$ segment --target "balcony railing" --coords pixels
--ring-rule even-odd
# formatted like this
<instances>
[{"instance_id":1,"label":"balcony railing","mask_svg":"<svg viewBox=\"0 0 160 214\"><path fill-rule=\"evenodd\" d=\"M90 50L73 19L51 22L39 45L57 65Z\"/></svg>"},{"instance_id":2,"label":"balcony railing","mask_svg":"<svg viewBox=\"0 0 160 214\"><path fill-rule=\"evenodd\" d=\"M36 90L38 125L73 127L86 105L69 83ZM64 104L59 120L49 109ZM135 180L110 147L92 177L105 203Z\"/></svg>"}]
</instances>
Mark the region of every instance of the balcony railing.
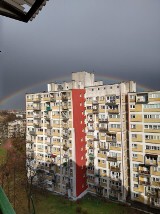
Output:
<instances>
[{"instance_id":1,"label":"balcony railing","mask_svg":"<svg viewBox=\"0 0 160 214\"><path fill-rule=\"evenodd\" d=\"M106 118L99 118L98 121L99 119L99 123L108 123L108 119Z\"/></svg>"},{"instance_id":2,"label":"balcony railing","mask_svg":"<svg viewBox=\"0 0 160 214\"><path fill-rule=\"evenodd\" d=\"M107 127L99 127L99 132L105 132L109 129Z\"/></svg>"},{"instance_id":3,"label":"balcony railing","mask_svg":"<svg viewBox=\"0 0 160 214\"><path fill-rule=\"evenodd\" d=\"M107 161L112 162L116 162L117 161L117 157L113 157L109 156L107 157Z\"/></svg>"},{"instance_id":4,"label":"balcony railing","mask_svg":"<svg viewBox=\"0 0 160 214\"><path fill-rule=\"evenodd\" d=\"M108 113L111 114L119 114L119 109L114 108L116 109L108 109Z\"/></svg>"},{"instance_id":5,"label":"balcony railing","mask_svg":"<svg viewBox=\"0 0 160 214\"><path fill-rule=\"evenodd\" d=\"M110 168L111 171L116 172L120 172L120 167L116 167L112 166Z\"/></svg>"},{"instance_id":6,"label":"balcony railing","mask_svg":"<svg viewBox=\"0 0 160 214\"><path fill-rule=\"evenodd\" d=\"M41 97L39 96L40 97L35 97L33 98L33 102L37 103L41 101Z\"/></svg>"}]
</instances>

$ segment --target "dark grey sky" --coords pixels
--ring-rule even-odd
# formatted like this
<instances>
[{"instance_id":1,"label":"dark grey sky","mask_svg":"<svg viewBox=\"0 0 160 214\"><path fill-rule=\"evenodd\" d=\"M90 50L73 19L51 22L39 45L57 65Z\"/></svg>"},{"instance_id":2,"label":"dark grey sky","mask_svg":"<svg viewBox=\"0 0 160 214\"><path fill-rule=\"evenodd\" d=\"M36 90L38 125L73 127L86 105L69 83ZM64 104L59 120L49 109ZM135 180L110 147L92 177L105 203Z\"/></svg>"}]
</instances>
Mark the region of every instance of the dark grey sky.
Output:
<instances>
[{"instance_id":1,"label":"dark grey sky","mask_svg":"<svg viewBox=\"0 0 160 214\"><path fill-rule=\"evenodd\" d=\"M63 80L63 76L71 75L71 72L84 70L89 71L94 71L96 75L100 74L107 75L126 80L132 79L150 88L160 90L160 12L160 0L133 0L135 1L124 0L50 0L36 18L35 20L27 24L4 17L0 17L0 49L3 51L0 54L0 100L19 90L24 89L45 80L54 80L54 78L59 77ZM17 96L2 103L0 108L21 108L24 104L23 95L28 90L25 90ZM46 84L42 84L37 87L32 89L33 91L46 88Z\"/></svg>"}]
</instances>

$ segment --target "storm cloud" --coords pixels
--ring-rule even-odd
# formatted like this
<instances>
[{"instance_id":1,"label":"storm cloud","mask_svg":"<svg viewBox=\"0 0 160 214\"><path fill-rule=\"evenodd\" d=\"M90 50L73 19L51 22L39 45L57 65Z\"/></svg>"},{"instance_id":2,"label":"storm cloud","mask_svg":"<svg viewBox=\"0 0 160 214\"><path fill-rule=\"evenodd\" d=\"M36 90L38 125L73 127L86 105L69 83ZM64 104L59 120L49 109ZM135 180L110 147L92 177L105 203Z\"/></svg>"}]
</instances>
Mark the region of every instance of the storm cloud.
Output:
<instances>
[{"instance_id":1,"label":"storm cloud","mask_svg":"<svg viewBox=\"0 0 160 214\"><path fill-rule=\"evenodd\" d=\"M91 72L94 70L95 75L101 74L116 77L123 80L133 80L140 84L145 85L149 88L160 90L160 29L159 25L160 21L160 0L135 0L133 1L123 0L56 0L50 0L33 22L24 23L4 17L0 17L0 50L3 50L0 54L0 99L2 100L7 96L19 90L24 89L44 81L52 81L59 76L63 82L63 77L69 76L72 72L84 70ZM24 102L23 98L25 91L14 99L10 99L0 108L19 108L24 106ZM42 85L42 89L47 86ZM33 91L38 89L33 87Z\"/></svg>"}]
</instances>

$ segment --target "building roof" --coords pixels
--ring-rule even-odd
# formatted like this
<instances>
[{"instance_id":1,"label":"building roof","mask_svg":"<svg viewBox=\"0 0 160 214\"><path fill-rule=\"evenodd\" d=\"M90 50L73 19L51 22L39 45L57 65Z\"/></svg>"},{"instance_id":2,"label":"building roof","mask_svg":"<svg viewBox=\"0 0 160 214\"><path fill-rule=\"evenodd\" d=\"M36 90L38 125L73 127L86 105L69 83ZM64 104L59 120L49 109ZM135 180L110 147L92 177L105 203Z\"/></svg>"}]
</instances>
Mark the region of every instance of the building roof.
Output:
<instances>
[{"instance_id":1,"label":"building roof","mask_svg":"<svg viewBox=\"0 0 160 214\"><path fill-rule=\"evenodd\" d=\"M44 6L45 6L47 0L1 0L0 3L0 15L1 15L24 22L32 21L36 16L42 8Z\"/></svg>"}]
</instances>

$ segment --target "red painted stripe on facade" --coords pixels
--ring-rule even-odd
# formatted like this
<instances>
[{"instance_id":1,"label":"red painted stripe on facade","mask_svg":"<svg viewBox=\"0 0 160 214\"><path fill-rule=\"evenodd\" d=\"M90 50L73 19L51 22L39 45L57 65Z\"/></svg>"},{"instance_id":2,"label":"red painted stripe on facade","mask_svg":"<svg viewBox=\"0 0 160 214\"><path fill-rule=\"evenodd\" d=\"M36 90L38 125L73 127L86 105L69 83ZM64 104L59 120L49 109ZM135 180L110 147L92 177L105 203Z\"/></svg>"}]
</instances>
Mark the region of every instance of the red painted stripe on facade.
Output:
<instances>
[{"instance_id":1,"label":"red painted stripe on facade","mask_svg":"<svg viewBox=\"0 0 160 214\"><path fill-rule=\"evenodd\" d=\"M75 130L75 146L76 166L76 195L77 197L83 192L87 189L86 167L86 153L85 128L85 100L84 96L85 94L85 90L83 89L73 89L72 92L73 112L73 126Z\"/></svg>"}]
</instances>

